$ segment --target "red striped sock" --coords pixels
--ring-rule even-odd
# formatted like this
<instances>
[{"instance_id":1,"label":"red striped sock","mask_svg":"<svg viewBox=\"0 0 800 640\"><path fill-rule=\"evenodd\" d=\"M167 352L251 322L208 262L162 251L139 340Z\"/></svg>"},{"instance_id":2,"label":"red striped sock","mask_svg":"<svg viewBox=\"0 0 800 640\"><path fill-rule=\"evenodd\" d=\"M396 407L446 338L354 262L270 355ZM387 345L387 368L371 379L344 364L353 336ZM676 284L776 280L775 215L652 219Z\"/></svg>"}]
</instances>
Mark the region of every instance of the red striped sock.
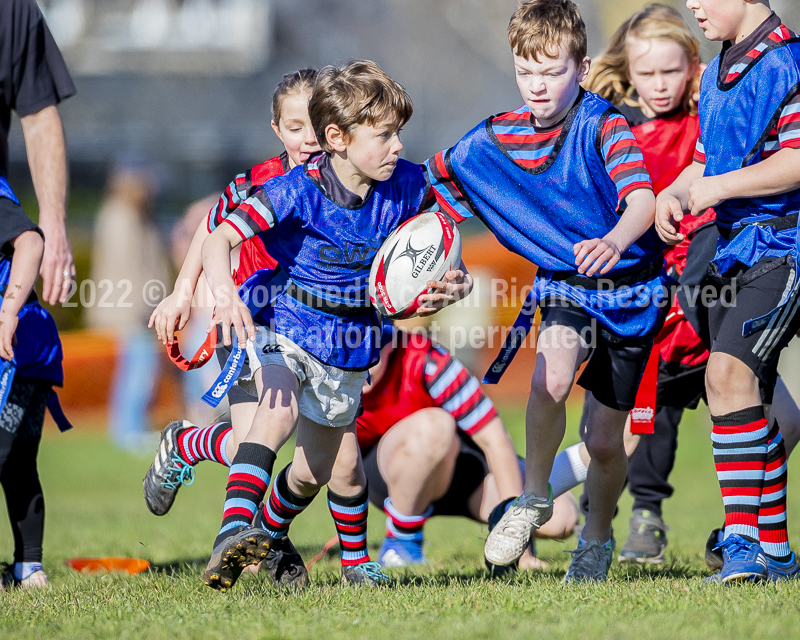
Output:
<instances>
[{"instance_id":1,"label":"red striped sock","mask_svg":"<svg viewBox=\"0 0 800 640\"><path fill-rule=\"evenodd\" d=\"M736 534L752 542L759 542L759 509L764 482L767 452L768 429L762 406L759 405L720 416L711 416L713 425L712 436L714 460L725 508L725 537Z\"/></svg>"},{"instance_id":2,"label":"red striped sock","mask_svg":"<svg viewBox=\"0 0 800 640\"><path fill-rule=\"evenodd\" d=\"M367 529L368 495L366 487L360 494L352 497L340 496L328 489L328 505L333 518L339 540L343 566L354 566L370 561L367 546Z\"/></svg>"},{"instance_id":3,"label":"red striped sock","mask_svg":"<svg viewBox=\"0 0 800 640\"><path fill-rule=\"evenodd\" d=\"M177 443L181 457L191 465L195 465L202 460L210 460L231 467L226 450L228 440L232 432L231 424L227 422L219 422L203 428L197 427L191 427L180 432L177 437Z\"/></svg>"},{"instance_id":4,"label":"red striped sock","mask_svg":"<svg viewBox=\"0 0 800 640\"><path fill-rule=\"evenodd\" d=\"M250 525L269 485L271 475L276 455L272 450L263 445L245 441L239 447L230 469L221 528L214 545L215 547L224 539L236 533L242 527Z\"/></svg>"},{"instance_id":5,"label":"red striped sock","mask_svg":"<svg viewBox=\"0 0 800 640\"><path fill-rule=\"evenodd\" d=\"M316 496L304 497L292 491L288 486L287 475L291 464L279 472L273 484L269 498L265 503L256 521L256 525L268 532L274 538L278 538L287 534L289 528L295 517L308 507Z\"/></svg>"},{"instance_id":6,"label":"red striped sock","mask_svg":"<svg viewBox=\"0 0 800 640\"><path fill-rule=\"evenodd\" d=\"M791 553L788 540L786 503L787 499L787 458L784 443L776 421L769 436L765 478L758 516L760 542L765 554L780 562L790 561Z\"/></svg>"}]
</instances>

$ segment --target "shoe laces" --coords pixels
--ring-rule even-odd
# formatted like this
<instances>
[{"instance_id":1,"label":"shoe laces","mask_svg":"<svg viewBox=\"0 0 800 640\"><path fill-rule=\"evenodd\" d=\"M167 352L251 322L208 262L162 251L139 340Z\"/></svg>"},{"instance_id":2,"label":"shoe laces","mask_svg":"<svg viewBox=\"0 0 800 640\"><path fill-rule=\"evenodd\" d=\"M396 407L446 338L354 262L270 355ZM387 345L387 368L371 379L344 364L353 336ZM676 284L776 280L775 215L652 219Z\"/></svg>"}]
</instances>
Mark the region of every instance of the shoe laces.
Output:
<instances>
[{"instance_id":1,"label":"shoe laces","mask_svg":"<svg viewBox=\"0 0 800 640\"><path fill-rule=\"evenodd\" d=\"M162 486L172 490L176 489L183 485L189 486L195 481L195 471L194 467L188 464L177 452L173 451L165 469L165 474L161 482Z\"/></svg>"},{"instance_id":2,"label":"shoe laces","mask_svg":"<svg viewBox=\"0 0 800 640\"><path fill-rule=\"evenodd\" d=\"M749 552L751 549L751 543L739 536L733 536L733 534L718 544L715 548L721 550L725 559L728 560L739 552Z\"/></svg>"},{"instance_id":3,"label":"shoe laces","mask_svg":"<svg viewBox=\"0 0 800 640\"><path fill-rule=\"evenodd\" d=\"M596 565L607 565L605 545L581 545L577 549L564 551L572 555L572 566L593 577L601 574ZM605 573L603 570L602 574L605 578ZM586 570L591 568L591 572Z\"/></svg>"},{"instance_id":4,"label":"shoe laces","mask_svg":"<svg viewBox=\"0 0 800 640\"><path fill-rule=\"evenodd\" d=\"M360 573L376 582L387 582L389 578L382 570L380 563L372 561L355 565L354 571Z\"/></svg>"},{"instance_id":5,"label":"shoe laces","mask_svg":"<svg viewBox=\"0 0 800 640\"><path fill-rule=\"evenodd\" d=\"M272 546L267 559L267 565L269 569L277 574L279 569L293 577L301 570L292 561L297 554L291 552L275 546ZM272 543L275 544L277 540Z\"/></svg>"}]
</instances>

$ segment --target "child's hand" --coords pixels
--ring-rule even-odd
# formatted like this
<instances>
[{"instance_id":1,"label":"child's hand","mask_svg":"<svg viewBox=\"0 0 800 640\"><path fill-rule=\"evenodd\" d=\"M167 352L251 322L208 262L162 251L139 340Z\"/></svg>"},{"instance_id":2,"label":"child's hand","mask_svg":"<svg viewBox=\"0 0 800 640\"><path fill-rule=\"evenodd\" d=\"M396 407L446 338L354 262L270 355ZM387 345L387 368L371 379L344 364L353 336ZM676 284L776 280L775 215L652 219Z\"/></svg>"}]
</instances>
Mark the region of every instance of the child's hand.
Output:
<instances>
[{"instance_id":1,"label":"child's hand","mask_svg":"<svg viewBox=\"0 0 800 640\"><path fill-rule=\"evenodd\" d=\"M688 205L691 215L696 216L702 215L706 210L716 206L726 199L726 195L722 183L721 176L711 176L698 178L692 181L689 187L688 196Z\"/></svg>"},{"instance_id":2,"label":"child's hand","mask_svg":"<svg viewBox=\"0 0 800 640\"><path fill-rule=\"evenodd\" d=\"M620 260L620 250L613 242L606 238L595 238L576 243L573 248L576 257L575 262L578 267L578 273L591 277L596 273L603 275L612 269Z\"/></svg>"},{"instance_id":3,"label":"child's hand","mask_svg":"<svg viewBox=\"0 0 800 640\"><path fill-rule=\"evenodd\" d=\"M148 328L154 328L159 340L165 345L173 343L175 331L183 330L190 318L191 312L191 298L176 290L161 301L151 315L148 324Z\"/></svg>"},{"instance_id":4,"label":"child's hand","mask_svg":"<svg viewBox=\"0 0 800 640\"><path fill-rule=\"evenodd\" d=\"M658 196L656 201L655 226L657 232L659 236L666 244L675 245L683 241L685 236L678 232L678 226L674 223L679 223L683 218L683 210L680 201L673 196L663 193Z\"/></svg>"},{"instance_id":5,"label":"child's hand","mask_svg":"<svg viewBox=\"0 0 800 640\"><path fill-rule=\"evenodd\" d=\"M214 315L207 329L207 334L216 330L216 324L222 324L223 343L226 347L231 345L231 333L228 329L232 326L236 334L240 348L244 348L246 340L255 341L256 337L255 326L246 304L242 302L235 290L232 296L221 288L213 293L217 304Z\"/></svg>"},{"instance_id":6,"label":"child's hand","mask_svg":"<svg viewBox=\"0 0 800 640\"><path fill-rule=\"evenodd\" d=\"M461 299L470 293L472 285L471 281L462 269L455 269L445 273L443 282L431 280L426 283L430 289L429 293L423 295L418 298L422 304L417 311L418 316L426 316L431 315L452 303Z\"/></svg>"},{"instance_id":7,"label":"child's hand","mask_svg":"<svg viewBox=\"0 0 800 640\"><path fill-rule=\"evenodd\" d=\"M0 358L10 361L14 358L13 347L16 343L15 333L18 322L18 315L5 313L0 316Z\"/></svg>"}]
</instances>

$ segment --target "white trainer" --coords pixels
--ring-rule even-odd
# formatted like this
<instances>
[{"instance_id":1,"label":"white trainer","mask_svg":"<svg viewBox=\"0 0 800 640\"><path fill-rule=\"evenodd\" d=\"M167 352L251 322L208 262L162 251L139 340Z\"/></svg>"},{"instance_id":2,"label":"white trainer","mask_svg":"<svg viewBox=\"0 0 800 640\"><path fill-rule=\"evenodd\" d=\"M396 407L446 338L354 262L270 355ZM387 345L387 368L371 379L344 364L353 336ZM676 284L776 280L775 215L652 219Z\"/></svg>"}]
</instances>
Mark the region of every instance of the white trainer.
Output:
<instances>
[{"instance_id":1,"label":"white trainer","mask_svg":"<svg viewBox=\"0 0 800 640\"><path fill-rule=\"evenodd\" d=\"M533 529L538 529L551 518L553 512L552 499L552 492L547 501L532 495L523 495L515 500L490 533L486 541L484 551L486 560L495 565L508 566L515 562L522 556L529 542Z\"/></svg>"}]
</instances>

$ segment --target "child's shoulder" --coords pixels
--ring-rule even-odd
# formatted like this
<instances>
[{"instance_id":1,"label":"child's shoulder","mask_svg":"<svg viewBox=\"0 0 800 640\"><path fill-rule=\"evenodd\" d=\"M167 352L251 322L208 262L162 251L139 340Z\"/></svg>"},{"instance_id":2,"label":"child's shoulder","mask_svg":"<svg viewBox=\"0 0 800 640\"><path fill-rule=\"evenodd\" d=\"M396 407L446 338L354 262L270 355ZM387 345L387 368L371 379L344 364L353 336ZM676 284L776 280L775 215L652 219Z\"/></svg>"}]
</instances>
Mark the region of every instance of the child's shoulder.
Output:
<instances>
[{"instance_id":1,"label":"child's shoulder","mask_svg":"<svg viewBox=\"0 0 800 640\"><path fill-rule=\"evenodd\" d=\"M285 152L252 167L249 171L249 177L252 184L262 184L274 177L283 175L289 171L288 156Z\"/></svg>"}]
</instances>

